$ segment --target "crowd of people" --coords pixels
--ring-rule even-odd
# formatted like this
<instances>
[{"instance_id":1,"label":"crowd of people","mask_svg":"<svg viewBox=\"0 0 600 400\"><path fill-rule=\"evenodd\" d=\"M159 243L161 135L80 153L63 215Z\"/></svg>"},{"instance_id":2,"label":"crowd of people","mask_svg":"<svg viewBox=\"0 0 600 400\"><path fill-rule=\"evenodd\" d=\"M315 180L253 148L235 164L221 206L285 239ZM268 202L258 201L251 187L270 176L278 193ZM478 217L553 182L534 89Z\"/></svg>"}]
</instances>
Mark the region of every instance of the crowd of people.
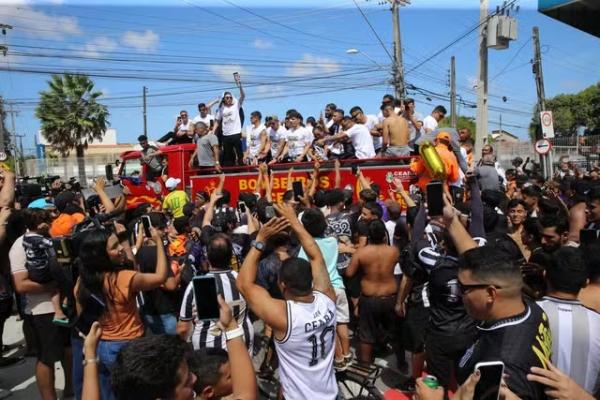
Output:
<instances>
[{"instance_id":1,"label":"crowd of people","mask_svg":"<svg viewBox=\"0 0 600 400\"><path fill-rule=\"evenodd\" d=\"M481 375L478 365L483 362L503 362L505 375L499 389L503 399L591 399L600 397L600 184L596 173L581 174L562 161L553 179L543 179L527 161L515 159L513 169L501 169L489 144L476 157L469 130L460 130L458 138L436 126L446 112L439 106L424 120L414 112L414 101L398 104L391 96L384 97L380 119L354 107L348 116L330 103L320 121L303 120L297 111L288 111L284 126L274 116L263 126L260 112L251 113L251 125L242 136L239 112L245 93L237 100L228 92L214 120L209 117L210 106L201 103L196 123L182 111L181 120L164 141L197 140L197 165L212 167L243 162L257 165L259 185L254 192L240 192L236 199L224 187L227 175L219 174L219 184L211 193L199 192L190 197L172 176L164 182L169 192L156 207L148 203L129 210L123 197L109 198L103 177L96 180L90 198L57 182L46 197L29 202L15 196L15 175L3 170L0 181L0 329L12 313L14 299L21 319L28 353L37 357L35 376L41 399L56 399L54 363L62 361L66 375L65 392L84 399L257 399L257 377L278 377L282 399L338 399L337 373L357 364L368 365L384 354L396 356L392 367L408 376L398 387L422 400L446 398L472 399ZM410 155L421 133L434 133L432 147L443 163L443 177L433 173L425 158L414 158L409 167L418 177L409 190L401 181L374 182L366 171L356 170L357 185L340 187L340 161L335 162L335 188L319 188L320 162L330 158ZM282 202L274 202L270 162L313 160L313 169L300 194L293 190L292 172ZM150 173L160 175L155 153L152 149L145 155ZM211 277L216 292L197 290L196 280ZM218 304L218 316L203 318L204 304ZM431 182L443 187L439 199L426 197ZM423 374L435 376L439 388L424 384ZM268 349L257 371L251 358ZM5 367L16 361L3 356L0 362ZM434 213L434 201L440 201L440 213ZM147 137L140 137L143 148L148 149Z\"/></svg>"}]
</instances>

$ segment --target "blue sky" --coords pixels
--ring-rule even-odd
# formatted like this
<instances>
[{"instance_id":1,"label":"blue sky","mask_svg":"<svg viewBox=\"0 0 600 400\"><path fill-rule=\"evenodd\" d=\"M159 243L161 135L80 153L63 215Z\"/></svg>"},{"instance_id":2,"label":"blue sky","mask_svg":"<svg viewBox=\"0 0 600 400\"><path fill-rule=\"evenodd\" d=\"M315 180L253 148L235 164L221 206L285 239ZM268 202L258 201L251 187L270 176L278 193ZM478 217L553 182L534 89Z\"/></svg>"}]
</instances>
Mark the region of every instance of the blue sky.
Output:
<instances>
[{"instance_id":1,"label":"blue sky","mask_svg":"<svg viewBox=\"0 0 600 400\"><path fill-rule=\"evenodd\" d=\"M20 111L16 121L18 133L27 135L24 147L32 147L34 133L40 128L34 112L39 92L45 89L49 71L79 71L91 74L97 88L105 93L103 102L109 106L111 126L117 129L120 142L133 142L142 131L141 87L148 86L148 114L149 136L157 138L170 129L179 110L186 108L193 117L198 102L207 101L233 85L232 73L238 70L247 87L246 111L261 110L263 115L282 114L289 108L297 108L305 116L317 116L327 102L333 102L347 110L357 104L370 113L376 113L382 94L394 92L389 83L390 59L351 0L316 1L220 0L154 0L149 8L148 1L130 0L126 2L87 1L11 2L0 0L0 22L15 26L2 39L9 48L9 56L0 58L0 94ZM520 0L519 39L503 51L490 50L490 129L497 129L501 114L504 129L525 138L536 94L530 62L532 55L531 28L539 25L547 96L578 91L600 80L600 40L538 13L533 0ZM474 81L477 71L476 34L471 34L434 58L415 69L424 60L478 24L478 1L414 0L400 12L406 82L420 89L408 93L416 98L419 112L426 114L437 104L449 105L447 100L435 97L448 95L448 72L451 55L457 58L457 92L467 104L475 101ZM374 1L356 0L391 53L391 15L388 8ZM463 105L458 108L461 115L475 116L475 109ZM357 48L377 63L360 54L346 55L347 48Z\"/></svg>"}]
</instances>

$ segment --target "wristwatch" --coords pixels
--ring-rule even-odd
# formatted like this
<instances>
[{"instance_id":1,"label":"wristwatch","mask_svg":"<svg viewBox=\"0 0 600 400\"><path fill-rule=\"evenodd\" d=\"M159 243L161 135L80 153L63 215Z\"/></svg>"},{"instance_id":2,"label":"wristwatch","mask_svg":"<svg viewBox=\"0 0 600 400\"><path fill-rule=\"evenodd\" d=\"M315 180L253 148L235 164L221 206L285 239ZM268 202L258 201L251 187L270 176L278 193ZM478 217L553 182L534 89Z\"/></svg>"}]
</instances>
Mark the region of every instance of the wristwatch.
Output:
<instances>
[{"instance_id":1,"label":"wristwatch","mask_svg":"<svg viewBox=\"0 0 600 400\"><path fill-rule=\"evenodd\" d=\"M254 240L252 243L252 247L253 247L259 251L264 251L265 247L265 243L263 242L258 241Z\"/></svg>"}]
</instances>

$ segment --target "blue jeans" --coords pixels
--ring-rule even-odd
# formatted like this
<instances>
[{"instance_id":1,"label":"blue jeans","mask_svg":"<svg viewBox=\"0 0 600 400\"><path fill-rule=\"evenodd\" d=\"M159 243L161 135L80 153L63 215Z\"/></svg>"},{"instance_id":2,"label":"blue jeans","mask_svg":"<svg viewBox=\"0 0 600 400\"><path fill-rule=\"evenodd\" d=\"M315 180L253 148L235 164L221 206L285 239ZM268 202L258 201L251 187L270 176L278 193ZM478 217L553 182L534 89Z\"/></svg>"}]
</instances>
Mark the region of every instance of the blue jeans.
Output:
<instances>
[{"instance_id":1,"label":"blue jeans","mask_svg":"<svg viewBox=\"0 0 600 400\"><path fill-rule=\"evenodd\" d=\"M112 368L116 360L117 355L122 348L130 342L130 340L118 341L110 341L100 340L97 349L97 356L99 359L99 373L101 397L102 400L117 400L113 392L112 393L111 372Z\"/></svg>"},{"instance_id":2,"label":"blue jeans","mask_svg":"<svg viewBox=\"0 0 600 400\"><path fill-rule=\"evenodd\" d=\"M151 332L156 335L164 334L168 334L175 335L177 326L177 318L172 314L153 315L149 314L142 314L145 326L150 329Z\"/></svg>"}]
</instances>

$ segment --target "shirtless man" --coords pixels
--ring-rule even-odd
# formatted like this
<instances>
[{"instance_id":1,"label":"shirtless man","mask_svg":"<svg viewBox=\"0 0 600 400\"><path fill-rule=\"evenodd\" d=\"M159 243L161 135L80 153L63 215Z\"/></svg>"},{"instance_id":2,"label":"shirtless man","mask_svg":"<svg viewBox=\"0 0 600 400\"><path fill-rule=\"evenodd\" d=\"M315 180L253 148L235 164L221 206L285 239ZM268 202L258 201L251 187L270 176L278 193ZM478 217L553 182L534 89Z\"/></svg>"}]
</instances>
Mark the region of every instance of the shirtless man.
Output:
<instances>
[{"instance_id":1,"label":"shirtless man","mask_svg":"<svg viewBox=\"0 0 600 400\"><path fill-rule=\"evenodd\" d=\"M381 108L385 119L382 124L383 134L382 157L386 158L406 156L410 155L411 149L408 144L410 137L408 124L405 118L394 113L393 105L385 104Z\"/></svg>"},{"instance_id":2,"label":"shirtless man","mask_svg":"<svg viewBox=\"0 0 600 400\"><path fill-rule=\"evenodd\" d=\"M361 271L361 295L359 303L359 328L360 350L359 360L363 363L371 363L373 359L373 345L378 342L390 342L394 345L393 330L395 323L395 315L394 310L397 285L394 275L394 268L399 258L399 251L396 247L388 245L385 224L379 220L374 220L369 223L368 245L356 251L346 271L346 276L350 278Z\"/></svg>"}]
</instances>

